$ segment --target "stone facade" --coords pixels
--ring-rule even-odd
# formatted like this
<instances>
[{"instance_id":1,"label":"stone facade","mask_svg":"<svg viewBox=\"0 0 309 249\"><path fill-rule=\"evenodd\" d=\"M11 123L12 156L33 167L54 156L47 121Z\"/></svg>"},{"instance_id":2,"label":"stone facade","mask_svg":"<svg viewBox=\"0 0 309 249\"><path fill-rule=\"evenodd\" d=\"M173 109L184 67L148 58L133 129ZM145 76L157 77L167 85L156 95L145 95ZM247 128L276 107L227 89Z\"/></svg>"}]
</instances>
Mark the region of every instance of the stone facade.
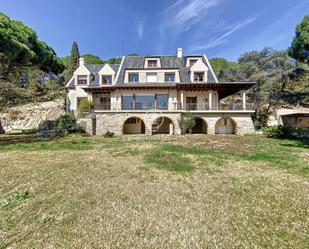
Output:
<instances>
[{"instance_id":1,"label":"stone facade","mask_svg":"<svg viewBox=\"0 0 309 249\"><path fill-rule=\"evenodd\" d=\"M79 121L84 125L86 129L86 131L90 134L102 135L107 131L113 132L117 135L123 135L123 126L126 120L132 117L139 118L144 121L145 127L145 134L150 135L152 134L152 125L158 117L166 117L170 119L173 123L174 130L173 131L174 134L180 134L180 130L177 121L181 114L181 112L170 112L172 111L164 112L144 112L140 111L132 112L121 112L97 112L95 115L89 116ZM216 125L220 119L225 118L231 119L235 126L235 134L241 134L252 133L255 131L251 117L252 112L248 111L248 112L243 111L241 112L194 112L194 115L199 118L201 118L206 122L207 126L207 134L216 134ZM92 125L96 125L94 130ZM95 121L91 120L95 117Z\"/></svg>"}]
</instances>

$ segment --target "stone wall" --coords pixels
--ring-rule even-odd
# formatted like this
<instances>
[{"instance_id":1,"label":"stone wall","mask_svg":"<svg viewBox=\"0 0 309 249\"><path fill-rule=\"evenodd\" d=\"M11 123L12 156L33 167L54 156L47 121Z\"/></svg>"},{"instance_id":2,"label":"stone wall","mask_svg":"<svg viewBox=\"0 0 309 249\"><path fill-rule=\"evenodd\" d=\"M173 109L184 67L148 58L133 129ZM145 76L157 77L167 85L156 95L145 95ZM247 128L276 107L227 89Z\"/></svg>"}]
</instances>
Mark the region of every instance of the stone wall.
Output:
<instances>
[{"instance_id":1,"label":"stone wall","mask_svg":"<svg viewBox=\"0 0 309 249\"><path fill-rule=\"evenodd\" d=\"M64 102L63 98L57 100L44 102L34 103L25 104L9 108L0 113L0 118L3 127L5 131L20 130L31 130L39 128L39 126L49 121L53 121L57 119L65 113Z\"/></svg>"},{"instance_id":2,"label":"stone wall","mask_svg":"<svg viewBox=\"0 0 309 249\"><path fill-rule=\"evenodd\" d=\"M104 112L100 113L96 113L96 134L101 135L108 131L113 132L118 135L123 135L123 125L128 118L134 117L139 118L143 120L145 125L145 134L152 135L152 125L155 120L160 117L166 117L172 120L174 127L174 134L180 134L180 130L177 121L181 114L180 112L167 112L163 113L149 112ZM255 132L252 120L250 116L250 112L237 112L223 113L215 112L213 113L194 113L195 116L202 118L206 122L207 126L207 134L215 134L215 129L217 121L222 118L230 118L234 121L235 125L235 134L242 134L251 133ZM89 134L92 134L92 123L91 116L81 121L86 125L86 129Z\"/></svg>"}]
</instances>

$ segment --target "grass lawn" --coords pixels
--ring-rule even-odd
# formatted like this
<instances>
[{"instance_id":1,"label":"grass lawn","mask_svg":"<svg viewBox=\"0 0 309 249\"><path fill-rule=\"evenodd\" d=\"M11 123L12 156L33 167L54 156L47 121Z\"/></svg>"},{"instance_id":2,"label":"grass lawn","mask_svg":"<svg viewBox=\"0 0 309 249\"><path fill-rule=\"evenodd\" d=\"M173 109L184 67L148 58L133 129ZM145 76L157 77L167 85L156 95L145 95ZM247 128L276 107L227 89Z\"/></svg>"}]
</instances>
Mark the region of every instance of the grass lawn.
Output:
<instances>
[{"instance_id":1,"label":"grass lawn","mask_svg":"<svg viewBox=\"0 0 309 249\"><path fill-rule=\"evenodd\" d=\"M106 139L101 137L85 137L75 136L53 140L33 139L29 136L12 137L8 136L0 136L0 248L197 248L309 248L309 150L308 141L277 140L269 139L259 136L197 136L158 137L140 138L134 137Z\"/></svg>"}]
</instances>

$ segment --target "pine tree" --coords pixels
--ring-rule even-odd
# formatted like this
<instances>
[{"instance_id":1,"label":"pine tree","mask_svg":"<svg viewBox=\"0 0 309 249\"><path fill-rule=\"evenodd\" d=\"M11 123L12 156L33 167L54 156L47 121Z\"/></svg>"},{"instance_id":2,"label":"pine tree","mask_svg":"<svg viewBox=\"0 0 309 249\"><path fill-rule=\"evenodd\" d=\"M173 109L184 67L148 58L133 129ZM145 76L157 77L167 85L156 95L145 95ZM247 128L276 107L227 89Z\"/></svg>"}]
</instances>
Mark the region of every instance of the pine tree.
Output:
<instances>
[{"instance_id":1,"label":"pine tree","mask_svg":"<svg viewBox=\"0 0 309 249\"><path fill-rule=\"evenodd\" d=\"M68 67L68 78L69 80L72 76L75 70L78 68L79 64L79 57L80 57L77 43L75 40L72 45L71 53L70 57L70 61Z\"/></svg>"}]
</instances>

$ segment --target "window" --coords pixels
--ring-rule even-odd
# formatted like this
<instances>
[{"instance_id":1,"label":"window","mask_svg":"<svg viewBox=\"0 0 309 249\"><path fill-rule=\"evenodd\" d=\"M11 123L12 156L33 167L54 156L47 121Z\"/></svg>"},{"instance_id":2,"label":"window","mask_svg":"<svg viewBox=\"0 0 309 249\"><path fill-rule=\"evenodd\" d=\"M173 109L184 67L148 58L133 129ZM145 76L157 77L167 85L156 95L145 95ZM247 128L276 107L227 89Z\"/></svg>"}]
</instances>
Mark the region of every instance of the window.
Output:
<instances>
[{"instance_id":1,"label":"window","mask_svg":"<svg viewBox=\"0 0 309 249\"><path fill-rule=\"evenodd\" d=\"M197 61L196 59L190 59L189 62L190 67L194 65Z\"/></svg>"},{"instance_id":2,"label":"window","mask_svg":"<svg viewBox=\"0 0 309 249\"><path fill-rule=\"evenodd\" d=\"M197 82L203 82L204 80L204 73L202 72L195 72L194 75L194 81Z\"/></svg>"},{"instance_id":3,"label":"window","mask_svg":"<svg viewBox=\"0 0 309 249\"><path fill-rule=\"evenodd\" d=\"M175 82L175 73L165 73L165 82Z\"/></svg>"},{"instance_id":4,"label":"window","mask_svg":"<svg viewBox=\"0 0 309 249\"><path fill-rule=\"evenodd\" d=\"M106 84L111 85L112 83L112 75L102 75L102 84Z\"/></svg>"},{"instance_id":5,"label":"window","mask_svg":"<svg viewBox=\"0 0 309 249\"><path fill-rule=\"evenodd\" d=\"M148 60L148 67L157 67L157 60Z\"/></svg>"},{"instance_id":6,"label":"window","mask_svg":"<svg viewBox=\"0 0 309 249\"><path fill-rule=\"evenodd\" d=\"M147 73L147 82L157 82L157 73Z\"/></svg>"},{"instance_id":7,"label":"window","mask_svg":"<svg viewBox=\"0 0 309 249\"><path fill-rule=\"evenodd\" d=\"M154 109L154 105L155 95L136 95L135 98L135 109L138 110L149 110Z\"/></svg>"},{"instance_id":8,"label":"window","mask_svg":"<svg viewBox=\"0 0 309 249\"><path fill-rule=\"evenodd\" d=\"M156 99L156 109L163 110L167 110L168 108L168 97L170 97L166 94L157 94Z\"/></svg>"},{"instance_id":9,"label":"window","mask_svg":"<svg viewBox=\"0 0 309 249\"><path fill-rule=\"evenodd\" d=\"M79 75L77 79L77 84L80 85L87 85L88 77L87 75Z\"/></svg>"},{"instance_id":10,"label":"window","mask_svg":"<svg viewBox=\"0 0 309 249\"><path fill-rule=\"evenodd\" d=\"M134 102L133 95L129 95L131 96L122 96L122 109L125 110L133 110L133 104Z\"/></svg>"},{"instance_id":11,"label":"window","mask_svg":"<svg viewBox=\"0 0 309 249\"><path fill-rule=\"evenodd\" d=\"M139 82L139 74L137 73L129 73L129 82Z\"/></svg>"}]
</instances>

